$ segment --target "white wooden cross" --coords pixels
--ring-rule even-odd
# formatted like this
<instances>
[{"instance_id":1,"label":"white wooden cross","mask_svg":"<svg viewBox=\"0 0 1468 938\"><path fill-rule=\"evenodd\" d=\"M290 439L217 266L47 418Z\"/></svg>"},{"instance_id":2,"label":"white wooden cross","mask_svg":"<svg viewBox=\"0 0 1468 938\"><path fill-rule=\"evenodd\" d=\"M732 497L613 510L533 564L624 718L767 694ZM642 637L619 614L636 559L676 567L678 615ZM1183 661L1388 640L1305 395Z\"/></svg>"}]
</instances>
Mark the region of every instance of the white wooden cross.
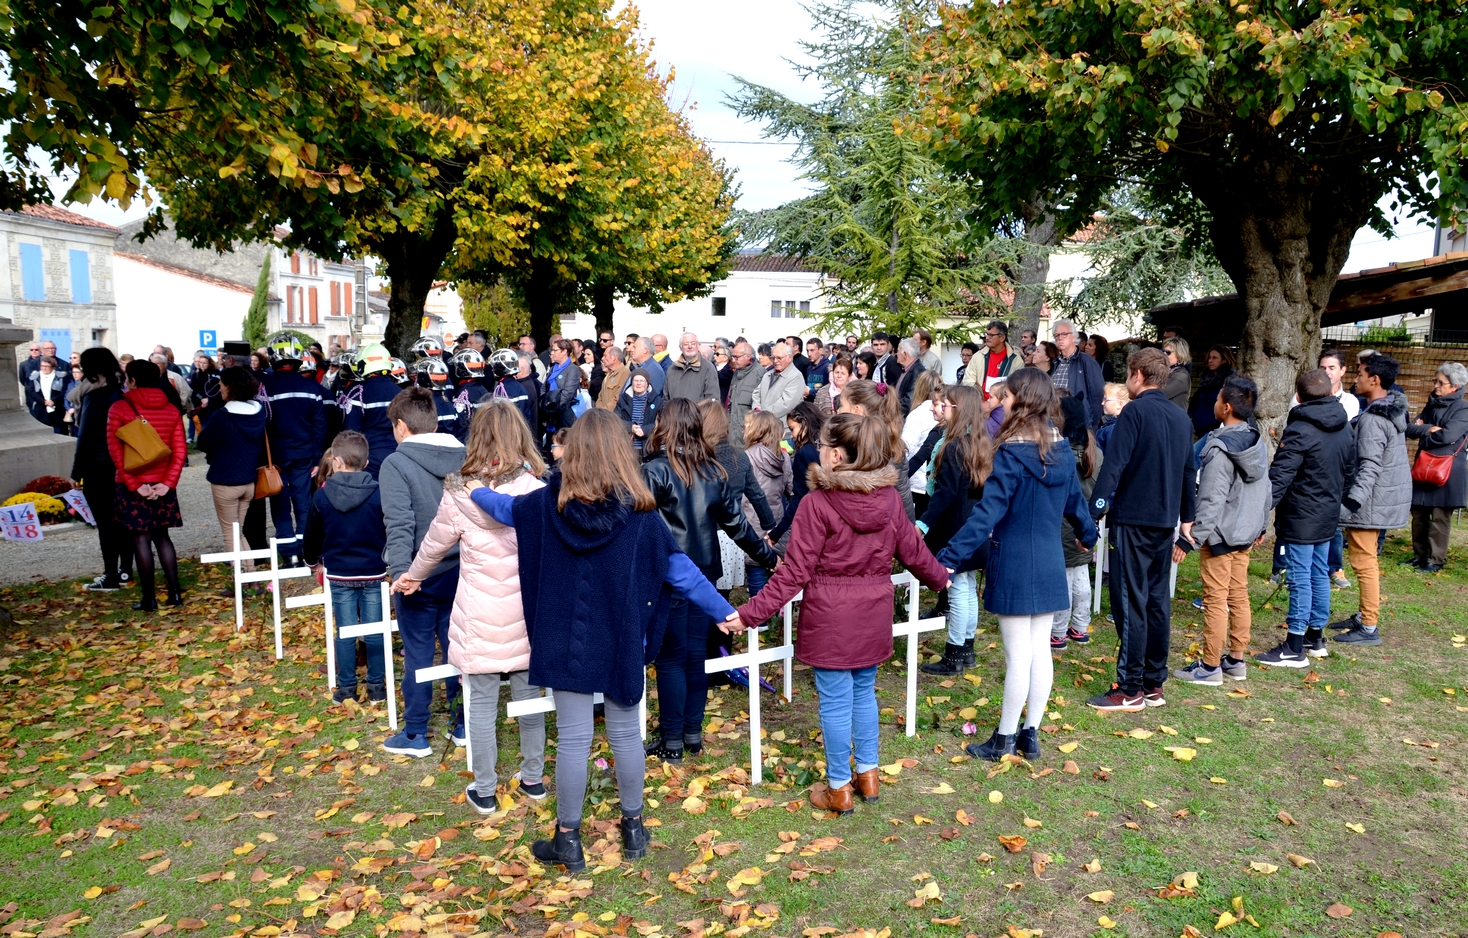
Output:
<instances>
[{"instance_id":1,"label":"white wooden cross","mask_svg":"<svg viewBox=\"0 0 1468 938\"><path fill-rule=\"evenodd\" d=\"M919 592L916 578L909 572L905 571L891 576L894 586L907 585L908 619L904 622L893 623L893 638L906 637L907 643L906 659L907 675L905 726L906 735L912 738L916 733L917 683L919 659L919 637L921 633L946 628L946 620L942 616L923 619L918 619L918 606Z\"/></svg>"},{"instance_id":2,"label":"white wooden cross","mask_svg":"<svg viewBox=\"0 0 1468 938\"><path fill-rule=\"evenodd\" d=\"M328 687L333 690L337 687L335 651L334 609L330 592L330 586L324 566L322 572L323 587L321 591L303 595L285 597L285 606L288 610L317 606L323 607L325 625L326 653L328 676Z\"/></svg>"},{"instance_id":3,"label":"white wooden cross","mask_svg":"<svg viewBox=\"0 0 1468 938\"><path fill-rule=\"evenodd\" d=\"M1092 615L1099 615L1101 609L1103 576L1106 566L1108 549L1107 544L1107 523L1104 517L1098 523L1098 538L1095 550L1096 571L1094 577L1094 584L1092 606Z\"/></svg>"},{"instance_id":4,"label":"white wooden cross","mask_svg":"<svg viewBox=\"0 0 1468 938\"><path fill-rule=\"evenodd\" d=\"M547 687L542 696L525 700L512 700L506 704L506 717L515 718L529 714L554 712L556 708L553 690ZM646 673L644 668L644 691L639 703L640 730L642 739L646 741L648 716L646 688ZM593 704L604 702L604 695L600 693L593 693Z\"/></svg>"},{"instance_id":5,"label":"white wooden cross","mask_svg":"<svg viewBox=\"0 0 1468 938\"><path fill-rule=\"evenodd\" d=\"M786 674L787 693L789 686L789 675L792 669L793 647L788 640L790 605L786 604L785 611L787 641L785 645L763 649L759 648L759 635L767 626L748 628L749 652L705 660L705 673L710 674L745 667L747 671L749 700L748 707L750 735L751 785L759 785L762 777L761 716L761 691L759 671L759 664L783 660Z\"/></svg>"},{"instance_id":6,"label":"white wooden cross","mask_svg":"<svg viewBox=\"0 0 1468 938\"><path fill-rule=\"evenodd\" d=\"M237 625L237 632L243 628L243 617L242 586L245 581L240 578L245 575L242 569L242 561L265 559L273 556L270 550L242 550L241 525L236 521L232 525L233 551L202 554L200 558L200 563L214 563L223 562L232 564L234 577L234 594Z\"/></svg>"},{"instance_id":7,"label":"white wooden cross","mask_svg":"<svg viewBox=\"0 0 1468 938\"><path fill-rule=\"evenodd\" d=\"M473 765L472 754L472 739L469 735L468 729L471 709L471 699L469 682L463 679L463 675L459 668L446 662L440 665L415 669L414 679L419 683L429 683L454 677L461 677L460 688L465 729L465 740L466 764L472 769Z\"/></svg>"},{"instance_id":8,"label":"white wooden cross","mask_svg":"<svg viewBox=\"0 0 1468 938\"><path fill-rule=\"evenodd\" d=\"M385 664L386 692L390 728L395 732L398 728L395 679L394 674L392 633L398 631L397 623L392 617L392 607L389 590L389 585L385 579L380 584L383 617L381 621L354 625L341 625L335 633L341 638L354 638L377 634L382 635Z\"/></svg>"}]
</instances>

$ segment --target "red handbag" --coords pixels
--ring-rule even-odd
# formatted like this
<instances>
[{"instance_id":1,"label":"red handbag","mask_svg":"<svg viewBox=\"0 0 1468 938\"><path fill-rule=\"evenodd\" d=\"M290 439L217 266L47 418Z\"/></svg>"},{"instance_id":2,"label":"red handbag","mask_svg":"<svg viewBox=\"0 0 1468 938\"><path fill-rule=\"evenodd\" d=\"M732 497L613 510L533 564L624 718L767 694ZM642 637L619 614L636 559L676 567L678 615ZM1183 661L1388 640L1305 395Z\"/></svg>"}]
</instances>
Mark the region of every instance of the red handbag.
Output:
<instances>
[{"instance_id":1,"label":"red handbag","mask_svg":"<svg viewBox=\"0 0 1468 938\"><path fill-rule=\"evenodd\" d=\"M1411 470L1411 476L1414 481L1437 487L1445 486L1451 477L1453 463L1468 441L1467 435L1452 454L1431 454L1419 448Z\"/></svg>"}]
</instances>

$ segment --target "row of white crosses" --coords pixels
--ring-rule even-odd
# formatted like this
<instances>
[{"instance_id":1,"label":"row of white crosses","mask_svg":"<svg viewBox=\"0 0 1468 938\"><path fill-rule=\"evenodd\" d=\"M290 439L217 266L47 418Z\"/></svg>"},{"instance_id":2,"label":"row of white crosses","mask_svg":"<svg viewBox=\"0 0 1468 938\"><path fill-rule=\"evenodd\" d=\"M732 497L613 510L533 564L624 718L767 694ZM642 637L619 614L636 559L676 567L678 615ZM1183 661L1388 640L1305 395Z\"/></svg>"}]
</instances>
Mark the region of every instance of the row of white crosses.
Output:
<instances>
[{"instance_id":1,"label":"row of white crosses","mask_svg":"<svg viewBox=\"0 0 1468 938\"><path fill-rule=\"evenodd\" d=\"M205 554L200 557L200 563L230 563L233 568L235 611L237 632L244 627L243 586L249 583L269 583L272 596L273 623L275 654L277 661L283 657L281 606L281 581L310 576L313 572L307 567L282 568L280 564L279 539L269 538L269 549L249 550L243 549L241 526L238 521L232 524L233 551ZM269 559L269 569L249 571L243 569L243 562Z\"/></svg>"}]
</instances>

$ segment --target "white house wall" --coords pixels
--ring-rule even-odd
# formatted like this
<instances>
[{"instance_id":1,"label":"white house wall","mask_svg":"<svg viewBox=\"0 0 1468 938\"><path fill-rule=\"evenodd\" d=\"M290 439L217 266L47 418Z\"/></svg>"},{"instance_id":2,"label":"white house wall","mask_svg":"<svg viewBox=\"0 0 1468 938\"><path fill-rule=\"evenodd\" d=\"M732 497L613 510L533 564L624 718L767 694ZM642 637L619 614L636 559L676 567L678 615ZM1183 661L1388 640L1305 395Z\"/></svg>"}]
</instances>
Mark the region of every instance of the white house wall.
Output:
<instances>
[{"instance_id":1,"label":"white house wall","mask_svg":"<svg viewBox=\"0 0 1468 938\"><path fill-rule=\"evenodd\" d=\"M720 336L730 339L743 335L755 344L792 334L808 338L815 335L814 325L825 309L820 294L822 276L816 273L768 273L735 271L727 279L716 284L712 295L670 304L658 314L619 299L615 304L613 321L618 338L633 332L643 335L665 334L672 346L683 332L693 332L706 342ZM771 301L811 303L811 314L792 318L772 318L770 308ZM563 323L563 331L578 337L589 337L596 331L591 315L577 316L575 323ZM714 298L724 298L726 314L720 317L712 315Z\"/></svg>"},{"instance_id":2,"label":"white house wall","mask_svg":"<svg viewBox=\"0 0 1468 938\"><path fill-rule=\"evenodd\" d=\"M237 339L241 334L242 324L251 300L251 293L222 287L119 256L115 259L115 277L118 303L116 352L141 357L150 353L155 344L171 346L178 361L189 361L200 346L200 332L213 330L220 342Z\"/></svg>"}]
</instances>

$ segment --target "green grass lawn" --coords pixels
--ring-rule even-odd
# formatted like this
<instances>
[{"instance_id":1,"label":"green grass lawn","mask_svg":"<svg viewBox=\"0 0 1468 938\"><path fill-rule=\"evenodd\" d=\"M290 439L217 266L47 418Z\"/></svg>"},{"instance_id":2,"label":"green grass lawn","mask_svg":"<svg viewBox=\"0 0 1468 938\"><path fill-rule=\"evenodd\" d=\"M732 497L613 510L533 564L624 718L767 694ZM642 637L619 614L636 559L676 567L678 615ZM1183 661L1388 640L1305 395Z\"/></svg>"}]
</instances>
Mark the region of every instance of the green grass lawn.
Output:
<instances>
[{"instance_id":1,"label":"green grass lawn","mask_svg":"<svg viewBox=\"0 0 1468 938\"><path fill-rule=\"evenodd\" d=\"M1138 714L1096 715L1083 702L1113 678L1115 631L1098 617L1091 646L1060 653L1039 761L996 767L963 757L966 721L984 738L997 720L1004 663L992 615L981 623L978 667L956 681L920 678L919 733L909 740L899 724L906 678L900 654L879 670L885 781L881 801L840 820L810 809L804 789L822 774L811 674L797 668L793 702L764 695L766 785L749 787L745 691L716 688L705 755L676 768L650 762L647 797L654 847L645 861L621 864L611 773L595 773L585 839L593 864L574 878L537 866L527 848L552 827L554 799L537 805L511 791L500 814L483 819L463 805L464 753L445 747L444 716L435 714L439 760L385 755L386 712L329 706L318 617L291 616L284 661L273 660L266 599L251 599L246 632L236 635L220 569L185 568L192 602L182 611L146 619L129 611L132 593L92 596L72 582L0 591L16 627L0 639L0 935L92 938L153 935L840 935L1213 935L1223 916L1223 935L1444 936L1468 934L1468 768L1462 744L1468 719L1468 578L1460 531L1448 571L1432 577L1404 571L1405 541L1392 539L1385 553L1384 645L1319 660L1311 671L1251 670L1248 682L1212 688L1168 684L1168 706ZM1200 636L1196 559L1183 566L1174 613L1174 667ZM1254 650L1277 643L1286 604L1283 591L1256 614ZM1251 581L1257 604L1269 597L1267 553L1257 550ZM501 777L518 768L514 728L501 732ZM1354 609L1355 591L1333 593L1337 611Z\"/></svg>"}]
</instances>

